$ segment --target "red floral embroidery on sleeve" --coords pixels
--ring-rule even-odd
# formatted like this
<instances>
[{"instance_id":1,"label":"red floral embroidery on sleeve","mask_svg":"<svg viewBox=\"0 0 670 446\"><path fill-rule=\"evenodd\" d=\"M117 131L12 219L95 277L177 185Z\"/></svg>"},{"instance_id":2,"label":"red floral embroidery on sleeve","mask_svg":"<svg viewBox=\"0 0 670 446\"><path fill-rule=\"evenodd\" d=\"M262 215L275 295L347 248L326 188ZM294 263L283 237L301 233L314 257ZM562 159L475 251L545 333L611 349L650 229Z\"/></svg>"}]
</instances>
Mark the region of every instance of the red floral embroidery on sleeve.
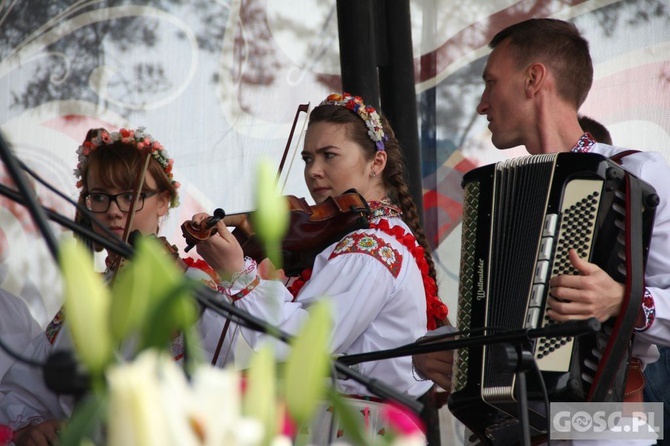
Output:
<instances>
[{"instance_id":1,"label":"red floral embroidery on sleeve","mask_svg":"<svg viewBox=\"0 0 670 446\"><path fill-rule=\"evenodd\" d=\"M344 254L355 253L360 253L367 254L377 259L387 268L395 279L399 274L402 261L402 255L385 241L374 235L354 232L342 239L331 254L329 260Z\"/></svg>"}]
</instances>

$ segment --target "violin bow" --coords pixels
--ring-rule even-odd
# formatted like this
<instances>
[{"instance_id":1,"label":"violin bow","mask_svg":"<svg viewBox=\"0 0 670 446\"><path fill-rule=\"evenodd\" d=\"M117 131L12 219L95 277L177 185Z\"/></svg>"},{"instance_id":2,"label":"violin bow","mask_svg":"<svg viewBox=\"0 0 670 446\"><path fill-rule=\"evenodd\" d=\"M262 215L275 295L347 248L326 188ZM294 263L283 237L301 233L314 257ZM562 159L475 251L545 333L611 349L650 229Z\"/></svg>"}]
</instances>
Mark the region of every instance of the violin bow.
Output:
<instances>
[{"instance_id":1,"label":"violin bow","mask_svg":"<svg viewBox=\"0 0 670 446\"><path fill-rule=\"evenodd\" d=\"M288 152L290 150L291 144L298 120L301 112L307 113L309 109L309 103L305 104L300 104L297 109L295 115L287 141L278 169L276 176L277 183L279 183L280 177L284 167ZM212 366L216 364L220 355L224 340L228 332L230 323L230 319L228 318L222 329L215 353L211 361ZM226 351L223 362L225 363L230 352L232 345L231 343ZM234 337L236 333L240 330L240 326L237 324L232 335ZM297 147L290 164L292 165L297 151ZM287 176L282 187L282 191L284 190L287 180ZM306 119L303 125L303 131L307 121ZM288 170L290 171L290 166Z\"/></svg>"},{"instance_id":2,"label":"violin bow","mask_svg":"<svg viewBox=\"0 0 670 446\"><path fill-rule=\"evenodd\" d=\"M301 104L297 108L291 128L282 156L276 175L276 180L279 184L281 174L283 170L296 128L300 113L304 112L307 113L309 109L309 103ZM203 229L203 231L208 229L214 226L214 224L225 217L225 212L221 209L215 209L215 215L206 220L206 225ZM187 252L195 245L196 241L192 244L189 243L187 238L188 245L185 250ZM190 230L182 224L182 231L190 232ZM286 184L287 178L285 178L282 190L283 190ZM296 148L291 164L292 163L298 148ZM303 124L303 129L306 124L307 120Z\"/></svg>"},{"instance_id":3,"label":"violin bow","mask_svg":"<svg viewBox=\"0 0 670 446\"><path fill-rule=\"evenodd\" d=\"M136 210L144 183L146 174L151 158L151 148L143 148L144 156L142 169L138 179L137 185L133 191L133 197L124 229L122 240L126 244L130 233L130 229L134 220ZM120 268L121 262L120 257L114 266L111 280L109 285L113 285L116 279L117 274Z\"/></svg>"},{"instance_id":4,"label":"violin bow","mask_svg":"<svg viewBox=\"0 0 670 446\"><path fill-rule=\"evenodd\" d=\"M287 141L279 166L277 173L277 181L279 182L280 177L283 170L286 159L291 146L291 144L299 117L301 112L308 113L309 109L310 103L300 104L297 109L294 118ZM297 146L300 142L300 136L295 148L288 171L290 171L294 161L297 150ZM288 174L284 179L284 181L281 190L284 191L288 178ZM307 123L305 119L300 135L304 134L304 129Z\"/></svg>"}]
</instances>

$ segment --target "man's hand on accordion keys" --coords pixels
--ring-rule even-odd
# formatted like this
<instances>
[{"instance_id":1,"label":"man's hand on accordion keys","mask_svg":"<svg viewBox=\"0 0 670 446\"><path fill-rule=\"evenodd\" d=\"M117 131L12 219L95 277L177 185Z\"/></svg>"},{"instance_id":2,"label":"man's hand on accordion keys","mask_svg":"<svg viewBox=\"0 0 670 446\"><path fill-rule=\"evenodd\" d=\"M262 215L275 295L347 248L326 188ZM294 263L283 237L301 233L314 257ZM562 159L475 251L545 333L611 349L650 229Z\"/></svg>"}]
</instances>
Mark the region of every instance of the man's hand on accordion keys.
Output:
<instances>
[{"instance_id":1,"label":"man's hand on accordion keys","mask_svg":"<svg viewBox=\"0 0 670 446\"><path fill-rule=\"evenodd\" d=\"M614 316L618 315L624 298L625 286L617 282L598 266L580 258L575 250L571 249L569 253L570 261L580 275L561 275L553 277L550 281L550 295L547 302L549 307L548 314L554 320L561 322L569 320L582 319L594 317L603 322Z\"/></svg>"},{"instance_id":2,"label":"man's hand on accordion keys","mask_svg":"<svg viewBox=\"0 0 670 446\"><path fill-rule=\"evenodd\" d=\"M415 378L422 380L429 379L448 393L451 391L452 381L454 350L440 350L438 351L422 354L416 354L412 356L412 365ZM425 336L417 340L417 344L421 344L444 341L446 338L450 338L457 330L447 320L447 325L438 328L430 332Z\"/></svg>"},{"instance_id":3,"label":"man's hand on accordion keys","mask_svg":"<svg viewBox=\"0 0 670 446\"><path fill-rule=\"evenodd\" d=\"M447 392L451 392L452 380L453 351L449 350L445 350L423 354L418 354L413 356L413 366L417 375L421 379L428 379L432 381Z\"/></svg>"}]
</instances>

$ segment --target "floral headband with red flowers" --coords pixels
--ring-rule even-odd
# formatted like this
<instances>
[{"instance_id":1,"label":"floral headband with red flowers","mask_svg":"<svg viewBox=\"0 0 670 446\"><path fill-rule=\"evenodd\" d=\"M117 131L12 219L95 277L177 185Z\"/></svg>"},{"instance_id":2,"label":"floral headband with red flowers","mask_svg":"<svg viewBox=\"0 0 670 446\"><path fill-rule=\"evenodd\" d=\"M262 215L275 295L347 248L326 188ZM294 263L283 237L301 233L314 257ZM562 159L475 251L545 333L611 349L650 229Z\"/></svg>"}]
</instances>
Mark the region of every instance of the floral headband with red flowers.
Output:
<instances>
[{"instance_id":1,"label":"floral headband with red flowers","mask_svg":"<svg viewBox=\"0 0 670 446\"><path fill-rule=\"evenodd\" d=\"M88 161L88 157L90 153L102 147L118 142L134 146L139 150L143 150L147 148L151 148L151 154L159 163L175 189L175 191L180 187L180 183L174 180L172 172L174 160L168 157L168 153L160 143L153 139L151 135L145 132L145 127L140 127L135 130L131 130L122 128L115 132L110 133L103 129L99 131L97 136L84 142L77 150L78 158L77 168L74 170L74 174L77 179L76 187L80 188L83 187L82 176L82 172ZM179 205L179 197L177 192L170 200L170 207L174 208Z\"/></svg>"},{"instance_id":2,"label":"floral headband with red flowers","mask_svg":"<svg viewBox=\"0 0 670 446\"><path fill-rule=\"evenodd\" d=\"M363 120L368 128L368 135L375 144L378 151L384 151L384 142L388 137L384 132L380 117L376 110L370 106L366 106L361 97L352 95L345 92L341 94L334 93L329 95L320 105L331 105L342 106L359 115Z\"/></svg>"}]
</instances>

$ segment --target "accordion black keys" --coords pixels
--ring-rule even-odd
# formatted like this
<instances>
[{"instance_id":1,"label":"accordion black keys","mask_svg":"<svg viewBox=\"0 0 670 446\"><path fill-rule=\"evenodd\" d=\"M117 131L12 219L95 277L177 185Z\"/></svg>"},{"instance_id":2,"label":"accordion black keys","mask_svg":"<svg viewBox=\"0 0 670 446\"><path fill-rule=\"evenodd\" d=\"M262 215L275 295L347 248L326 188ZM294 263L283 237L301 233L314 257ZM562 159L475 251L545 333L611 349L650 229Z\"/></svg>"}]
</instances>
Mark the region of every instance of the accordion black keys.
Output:
<instances>
[{"instance_id":1,"label":"accordion black keys","mask_svg":"<svg viewBox=\"0 0 670 446\"><path fill-rule=\"evenodd\" d=\"M583 258L599 266L620 283L631 283L631 262L639 258L637 276L643 275L658 197L652 187L623 170L616 162L597 154L579 153L560 153L522 157L474 169L463 177L464 190L461 259L459 278L458 330L482 330L489 335L505 331L541 328L554 323L545 313L549 278L561 274L579 274L569 262L568 251L573 248ZM531 436L543 435L547 425L543 401L546 393L550 401L622 401L635 317L640 307L644 278L638 277L636 289L624 303L628 310L602 324L601 332L576 337L538 338L528 346L540 372L526 374ZM515 372L502 369L496 358L496 344L458 350L455 357L452 393L448 404L452 413L487 444L513 444L519 441L519 423Z\"/></svg>"}]
</instances>

